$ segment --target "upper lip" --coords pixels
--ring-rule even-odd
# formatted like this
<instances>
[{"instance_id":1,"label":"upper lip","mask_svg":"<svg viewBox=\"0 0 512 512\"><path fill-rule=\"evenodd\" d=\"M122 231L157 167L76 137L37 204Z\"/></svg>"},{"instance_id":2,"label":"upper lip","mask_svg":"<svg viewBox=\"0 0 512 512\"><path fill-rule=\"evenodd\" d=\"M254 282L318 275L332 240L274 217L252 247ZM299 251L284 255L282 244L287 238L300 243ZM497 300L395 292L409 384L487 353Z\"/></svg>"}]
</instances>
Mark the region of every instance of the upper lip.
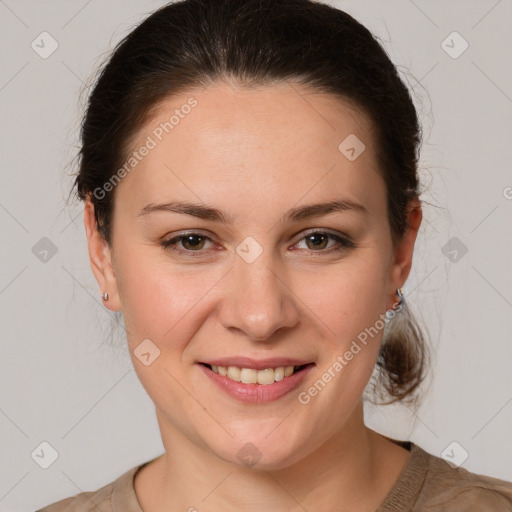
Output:
<instances>
[{"instance_id":1,"label":"upper lip","mask_svg":"<svg viewBox=\"0 0 512 512\"><path fill-rule=\"evenodd\" d=\"M290 366L300 366L312 363L312 361L294 358L285 357L281 357L261 359L254 359L246 357L226 357L222 358L212 359L202 361L199 363L225 367L234 366L236 367L260 370L268 368L274 368Z\"/></svg>"}]
</instances>

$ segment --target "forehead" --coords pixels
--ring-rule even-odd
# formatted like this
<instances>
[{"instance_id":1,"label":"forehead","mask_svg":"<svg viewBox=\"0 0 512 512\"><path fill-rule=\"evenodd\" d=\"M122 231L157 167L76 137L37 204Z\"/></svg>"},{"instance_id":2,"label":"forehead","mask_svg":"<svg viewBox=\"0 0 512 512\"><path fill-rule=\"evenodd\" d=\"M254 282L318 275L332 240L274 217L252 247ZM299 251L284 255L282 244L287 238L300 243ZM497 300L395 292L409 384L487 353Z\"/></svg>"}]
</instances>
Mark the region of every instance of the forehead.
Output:
<instances>
[{"instance_id":1,"label":"forehead","mask_svg":"<svg viewBox=\"0 0 512 512\"><path fill-rule=\"evenodd\" d=\"M244 199L258 203L286 204L295 203L308 193L308 199L344 194L379 206L383 198L384 184L376 166L374 140L371 123L365 114L349 102L304 86L287 82L270 86L251 88L216 82L205 89L195 89L167 98L159 104L150 120L140 129L131 145L131 151L140 151L144 146L151 147L121 182L119 194L129 194L133 203L157 201L183 194L195 202L199 199L210 204Z\"/></svg>"}]
</instances>

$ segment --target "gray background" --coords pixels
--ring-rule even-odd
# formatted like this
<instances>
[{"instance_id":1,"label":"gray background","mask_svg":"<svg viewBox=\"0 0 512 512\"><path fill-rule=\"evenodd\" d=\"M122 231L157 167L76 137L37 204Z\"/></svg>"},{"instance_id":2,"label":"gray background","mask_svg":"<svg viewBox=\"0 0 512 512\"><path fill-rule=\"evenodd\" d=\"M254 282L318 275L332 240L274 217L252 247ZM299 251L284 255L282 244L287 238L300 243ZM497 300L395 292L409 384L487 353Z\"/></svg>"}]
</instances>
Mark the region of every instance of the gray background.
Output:
<instances>
[{"instance_id":1,"label":"gray background","mask_svg":"<svg viewBox=\"0 0 512 512\"><path fill-rule=\"evenodd\" d=\"M0 69L0 106L2 111L0 217L2 235L0 281L1 333L0 384L0 510L28 511L85 490L94 490L117 478L124 471L160 454L163 449L152 405L134 373L120 328L110 330L117 320L103 306L89 265L80 203L66 205L82 107L77 103L81 89L112 46L149 12L164 4L159 1L0 1L1 64ZM424 219L416 249L413 271L404 289L407 299L428 329L434 347L433 378L421 408L415 413L405 406L367 407L367 424L394 438L411 439L436 456L447 452L460 460L468 453L462 468L512 481L511 265L512 241L510 225L512 205L510 130L512 118L512 75L510 66L512 5L510 0L440 1L363 1L331 2L346 10L378 35L410 84L426 128L420 171L426 188ZM59 456L48 469L42 469L31 456L44 440L54 447ZM44 60L30 45L45 30L59 43L56 51ZM447 54L441 43L456 30L470 46L456 59ZM451 37L445 42L457 53L464 41Z\"/></svg>"}]
</instances>

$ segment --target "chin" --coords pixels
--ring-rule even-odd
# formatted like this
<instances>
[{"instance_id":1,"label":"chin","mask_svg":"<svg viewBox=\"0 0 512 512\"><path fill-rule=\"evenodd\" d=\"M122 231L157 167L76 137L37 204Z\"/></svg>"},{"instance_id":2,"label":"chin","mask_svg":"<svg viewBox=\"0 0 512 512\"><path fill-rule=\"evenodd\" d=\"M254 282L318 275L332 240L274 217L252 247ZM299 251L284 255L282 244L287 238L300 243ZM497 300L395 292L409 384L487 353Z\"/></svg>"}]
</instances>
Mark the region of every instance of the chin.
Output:
<instances>
[{"instance_id":1,"label":"chin","mask_svg":"<svg viewBox=\"0 0 512 512\"><path fill-rule=\"evenodd\" d=\"M230 463L253 470L278 470L288 468L303 458L308 454L304 452L305 443L298 440L294 441L288 433L280 438L271 439L266 432L262 435L261 430L252 436L246 434L243 441L229 443L229 446L210 446L211 451L220 458Z\"/></svg>"}]
</instances>

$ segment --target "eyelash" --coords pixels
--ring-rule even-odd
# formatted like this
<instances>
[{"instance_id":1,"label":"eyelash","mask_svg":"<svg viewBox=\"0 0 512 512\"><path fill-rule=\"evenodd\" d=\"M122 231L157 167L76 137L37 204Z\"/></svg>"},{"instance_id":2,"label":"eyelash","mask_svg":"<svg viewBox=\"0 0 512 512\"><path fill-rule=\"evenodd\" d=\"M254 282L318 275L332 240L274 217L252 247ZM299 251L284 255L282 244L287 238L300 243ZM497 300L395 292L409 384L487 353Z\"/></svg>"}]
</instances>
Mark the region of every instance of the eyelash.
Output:
<instances>
[{"instance_id":1,"label":"eyelash","mask_svg":"<svg viewBox=\"0 0 512 512\"><path fill-rule=\"evenodd\" d=\"M303 236L295 245L301 242L309 236L319 234L326 235L340 244L326 249L317 251L309 250L307 251L313 254L318 253L319 256L330 254L333 252L340 252L345 250L354 248L355 244L347 238L326 231L316 230L317 231L306 232ZM183 233L171 239L161 242L161 245L166 249L188 257L202 257L205 252L201 250L195 251L177 248L176 243L189 236L198 236L208 241L213 242L213 240L209 237L200 233L194 232L187 233Z\"/></svg>"}]
</instances>

